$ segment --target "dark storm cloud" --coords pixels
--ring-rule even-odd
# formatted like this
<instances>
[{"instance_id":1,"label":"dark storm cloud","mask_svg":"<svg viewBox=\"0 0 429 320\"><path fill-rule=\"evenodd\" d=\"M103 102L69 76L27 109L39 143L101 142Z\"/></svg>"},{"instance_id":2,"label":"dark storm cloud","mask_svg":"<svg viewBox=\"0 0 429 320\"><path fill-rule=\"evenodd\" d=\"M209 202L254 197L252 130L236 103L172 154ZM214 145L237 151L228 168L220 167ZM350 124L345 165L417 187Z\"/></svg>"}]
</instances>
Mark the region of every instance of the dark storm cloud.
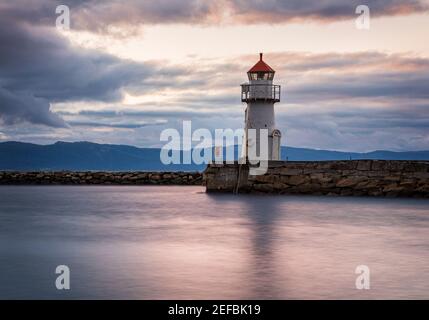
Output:
<instances>
[{"instance_id":1,"label":"dark storm cloud","mask_svg":"<svg viewBox=\"0 0 429 320\"><path fill-rule=\"evenodd\" d=\"M133 26L136 24L151 24L174 23L200 23L209 19L210 21L210 16L216 17L218 10L216 10L216 1L186 0L164 0L148 1L130 0L125 3L118 1L91 0L82 5L74 6L75 19L76 27L81 28L95 30L105 30L107 25L124 26Z\"/></svg>"},{"instance_id":2,"label":"dark storm cloud","mask_svg":"<svg viewBox=\"0 0 429 320\"><path fill-rule=\"evenodd\" d=\"M55 22L57 16L55 12L56 7L60 5L66 5L70 8L72 28L91 30L95 31L100 30L105 30L110 26L123 26L133 27L137 24L180 23L197 23L205 20L211 15L216 16L217 6L215 1L187 0L160 0L152 1L130 0L126 1L110 0L39 0L32 1L23 0L17 0L6 3L0 4L0 9L3 16L7 16L17 21L22 21L33 24L49 26L54 26Z\"/></svg>"},{"instance_id":3,"label":"dark storm cloud","mask_svg":"<svg viewBox=\"0 0 429 320\"><path fill-rule=\"evenodd\" d=\"M310 19L315 20L323 20L328 21L342 19L351 19L356 16L355 11L356 7L363 4L369 6L372 16L397 15L401 15L416 12L426 11L429 9L428 4L425 0L368 0L363 2L359 0L326 0L322 1L306 0L290 0L286 1L278 0L232 0L235 15L240 19L248 23L259 21L267 23L272 22L279 22Z\"/></svg>"},{"instance_id":4,"label":"dark storm cloud","mask_svg":"<svg viewBox=\"0 0 429 320\"><path fill-rule=\"evenodd\" d=\"M427 11L429 7L426 0L368 0L363 3L359 0L326 0L322 1L304 0L223 0L216 1L208 0L166 0L148 1L128 0L125 5L118 1L93 0L82 3L78 0L71 4L76 10L76 23L78 27L89 28L102 28L107 24L117 24L124 25L129 24L188 23L210 24L225 22L225 15L229 16L227 23L239 23L254 24L284 22L298 20L314 20L335 21L339 19L352 19L356 16L355 11L357 6L363 4L368 5L373 16L398 15Z\"/></svg>"},{"instance_id":5,"label":"dark storm cloud","mask_svg":"<svg viewBox=\"0 0 429 320\"><path fill-rule=\"evenodd\" d=\"M26 92L13 92L0 88L0 120L9 125L14 124L18 122L25 121L42 124L53 127L65 127L66 125L64 121L59 116L52 113L48 102L46 99L36 98L32 95Z\"/></svg>"},{"instance_id":6,"label":"dark storm cloud","mask_svg":"<svg viewBox=\"0 0 429 320\"><path fill-rule=\"evenodd\" d=\"M247 24L278 23L303 20L322 21L336 21L340 19L352 19L356 17L355 10L358 5L364 4L369 6L372 16L380 16L401 15L424 12L429 10L429 6L427 0L368 0L363 3L359 0L346 1L342 0L326 0L322 1L306 0L221 0L217 1L207 0L130 0L126 1L108 0L38 0L30 2L26 0L16 0L0 4L0 9L3 15L11 17L15 20L24 21L28 23L53 26L56 17L55 12L55 7L62 4L70 7L72 17L71 22L73 28L97 31L105 31L113 26L131 29L139 25L176 23L195 24L243 23Z\"/></svg>"},{"instance_id":7,"label":"dark storm cloud","mask_svg":"<svg viewBox=\"0 0 429 320\"><path fill-rule=\"evenodd\" d=\"M43 27L31 26L0 13L0 119L3 123L8 124L20 121L25 121L52 126L65 126L64 121L50 111L50 103L73 101L117 101L121 99L123 89L128 86L132 89L142 91L153 88L148 79L152 77L173 76L180 72L175 68L159 68L152 64L142 64L119 59L113 56L95 51L75 48L66 40L49 28Z\"/></svg>"},{"instance_id":8,"label":"dark storm cloud","mask_svg":"<svg viewBox=\"0 0 429 320\"><path fill-rule=\"evenodd\" d=\"M31 90L36 96L54 101L78 98L87 98L107 101L117 99L120 95L118 91L122 86L142 81L154 72L153 67L122 60L112 56L94 51L78 49L71 46L69 42L52 31L45 28L33 28L9 23L3 19L0 23L0 54L1 86L9 90Z\"/></svg>"}]
</instances>

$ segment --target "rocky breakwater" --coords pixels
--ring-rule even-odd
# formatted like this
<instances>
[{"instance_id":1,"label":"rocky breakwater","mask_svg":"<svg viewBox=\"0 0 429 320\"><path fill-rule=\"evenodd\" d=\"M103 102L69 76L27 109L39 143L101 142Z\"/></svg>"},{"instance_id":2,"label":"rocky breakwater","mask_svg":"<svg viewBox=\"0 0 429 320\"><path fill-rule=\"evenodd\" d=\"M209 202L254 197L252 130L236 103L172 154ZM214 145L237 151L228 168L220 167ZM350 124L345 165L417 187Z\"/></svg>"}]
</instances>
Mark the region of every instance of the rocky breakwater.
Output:
<instances>
[{"instance_id":1,"label":"rocky breakwater","mask_svg":"<svg viewBox=\"0 0 429 320\"><path fill-rule=\"evenodd\" d=\"M207 192L245 192L291 194L304 194L342 196L376 196L399 197L420 197L429 198L429 161L394 161L372 160L356 160L354 161L289 162L277 161L270 162L268 172L263 175L249 175L248 165L242 165L239 171L239 164L231 164L209 165L204 174L204 182L206 186Z\"/></svg>"},{"instance_id":2,"label":"rocky breakwater","mask_svg":"<svg viewBox=\"0 0 429 320\"><path fill-rule=\"evenodd\" d=\"M66 171L56 172L11 172L5 171L0 173L0 184L5 185L24 185L28 184L33 185L119 185L202 185L202 174L198 172L70 172Z\"/></svg>"}]
</instances>

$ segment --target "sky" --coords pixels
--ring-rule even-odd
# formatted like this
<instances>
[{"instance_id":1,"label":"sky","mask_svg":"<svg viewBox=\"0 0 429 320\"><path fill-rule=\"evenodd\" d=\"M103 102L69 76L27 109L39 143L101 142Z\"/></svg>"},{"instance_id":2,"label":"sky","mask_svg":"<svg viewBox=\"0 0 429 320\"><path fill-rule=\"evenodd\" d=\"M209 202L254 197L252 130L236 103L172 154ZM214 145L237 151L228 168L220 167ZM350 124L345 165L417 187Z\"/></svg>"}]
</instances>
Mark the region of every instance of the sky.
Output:
<instances>
[{"instance_id":1,"label":"sky","mask_svg":"<svg viewBox=\"0 0 429 320\"><path fill-rule=\"evenodd\" d=\"M0 141L18 141L47 144L59 141L85 141L114 144L127 144L142 147L161 147L160 132L168 128L182 129L182 121L191 120L193 129L243 128L245 106L240 99L240 84L247 81L246 71L259 60L259 52L264 52L264 59L276 72L274 83L282 86L282 101L276 104L276 125L282 132L282 144L288 146L362 152L377 150L429 150L429 0L372 0L368 1L340 0L262 0L159 0L155 1L81 0L58 1L54 0L12 1L0 0ZM369 30L356 27L356 7L363 4L370 8ZM70 30L58 27L56 7L65 4L70 8Z\"/></svg>"}]
</instances>

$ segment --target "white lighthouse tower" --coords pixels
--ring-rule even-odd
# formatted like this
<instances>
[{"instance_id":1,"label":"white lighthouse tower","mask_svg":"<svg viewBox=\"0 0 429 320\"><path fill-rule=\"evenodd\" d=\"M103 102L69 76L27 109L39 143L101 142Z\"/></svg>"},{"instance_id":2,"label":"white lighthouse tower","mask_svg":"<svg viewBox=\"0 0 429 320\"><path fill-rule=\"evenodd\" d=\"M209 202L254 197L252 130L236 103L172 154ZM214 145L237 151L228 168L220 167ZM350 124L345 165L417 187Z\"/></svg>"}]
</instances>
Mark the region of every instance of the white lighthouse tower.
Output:
<instances>
[{"instance_id":1,"label":"white lighthouse tower","mask_svg":"<svg viewBox=\"0 0 429 320\"><path fill-rule=\"evenodd\" d=\"M247 102L247 107L245 113L245 131L244 142L242 148L242 157L248 158L250 148L256 148L258 154L261 146L260 135L260 129L268 129L268 160L280 160L281 132L275 126L274 102L275 103L280 101L280 85L273 85L273 80L275 72L272 68L263 61L263 54L260 52L260 60L247 72L249 83L242 84L241 98L242 102ZM248 132L249 129L256 129L256 139L252 139Z\"/></svg>"}]
</instances>

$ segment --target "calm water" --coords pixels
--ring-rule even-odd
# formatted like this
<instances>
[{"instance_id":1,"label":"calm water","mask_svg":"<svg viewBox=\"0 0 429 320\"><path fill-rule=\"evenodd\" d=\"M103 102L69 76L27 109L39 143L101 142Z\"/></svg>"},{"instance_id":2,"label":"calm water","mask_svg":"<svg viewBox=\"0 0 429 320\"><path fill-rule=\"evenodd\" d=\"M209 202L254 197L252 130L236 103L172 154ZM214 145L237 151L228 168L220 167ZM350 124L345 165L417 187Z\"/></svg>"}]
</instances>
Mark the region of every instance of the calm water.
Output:
<instances>
[{"instance_id":1,"label":"calm water","mask_svg":"<svg viewBox=\"0 0 429 320\"><path fill-rule=\"evenodd\" d=\"M222 299L359 298L429 298L429 201L421 200L289 196L207 195L202 187L129 187L91 186L69 187L18 187L0 187L0 298L49 298ZM55 287L55 267L63 263L71 268L71 291L58 291ZM356 290L355 285L355 267L363 264L370 268L370 290Z\"/></svg>"}]
</instances>

